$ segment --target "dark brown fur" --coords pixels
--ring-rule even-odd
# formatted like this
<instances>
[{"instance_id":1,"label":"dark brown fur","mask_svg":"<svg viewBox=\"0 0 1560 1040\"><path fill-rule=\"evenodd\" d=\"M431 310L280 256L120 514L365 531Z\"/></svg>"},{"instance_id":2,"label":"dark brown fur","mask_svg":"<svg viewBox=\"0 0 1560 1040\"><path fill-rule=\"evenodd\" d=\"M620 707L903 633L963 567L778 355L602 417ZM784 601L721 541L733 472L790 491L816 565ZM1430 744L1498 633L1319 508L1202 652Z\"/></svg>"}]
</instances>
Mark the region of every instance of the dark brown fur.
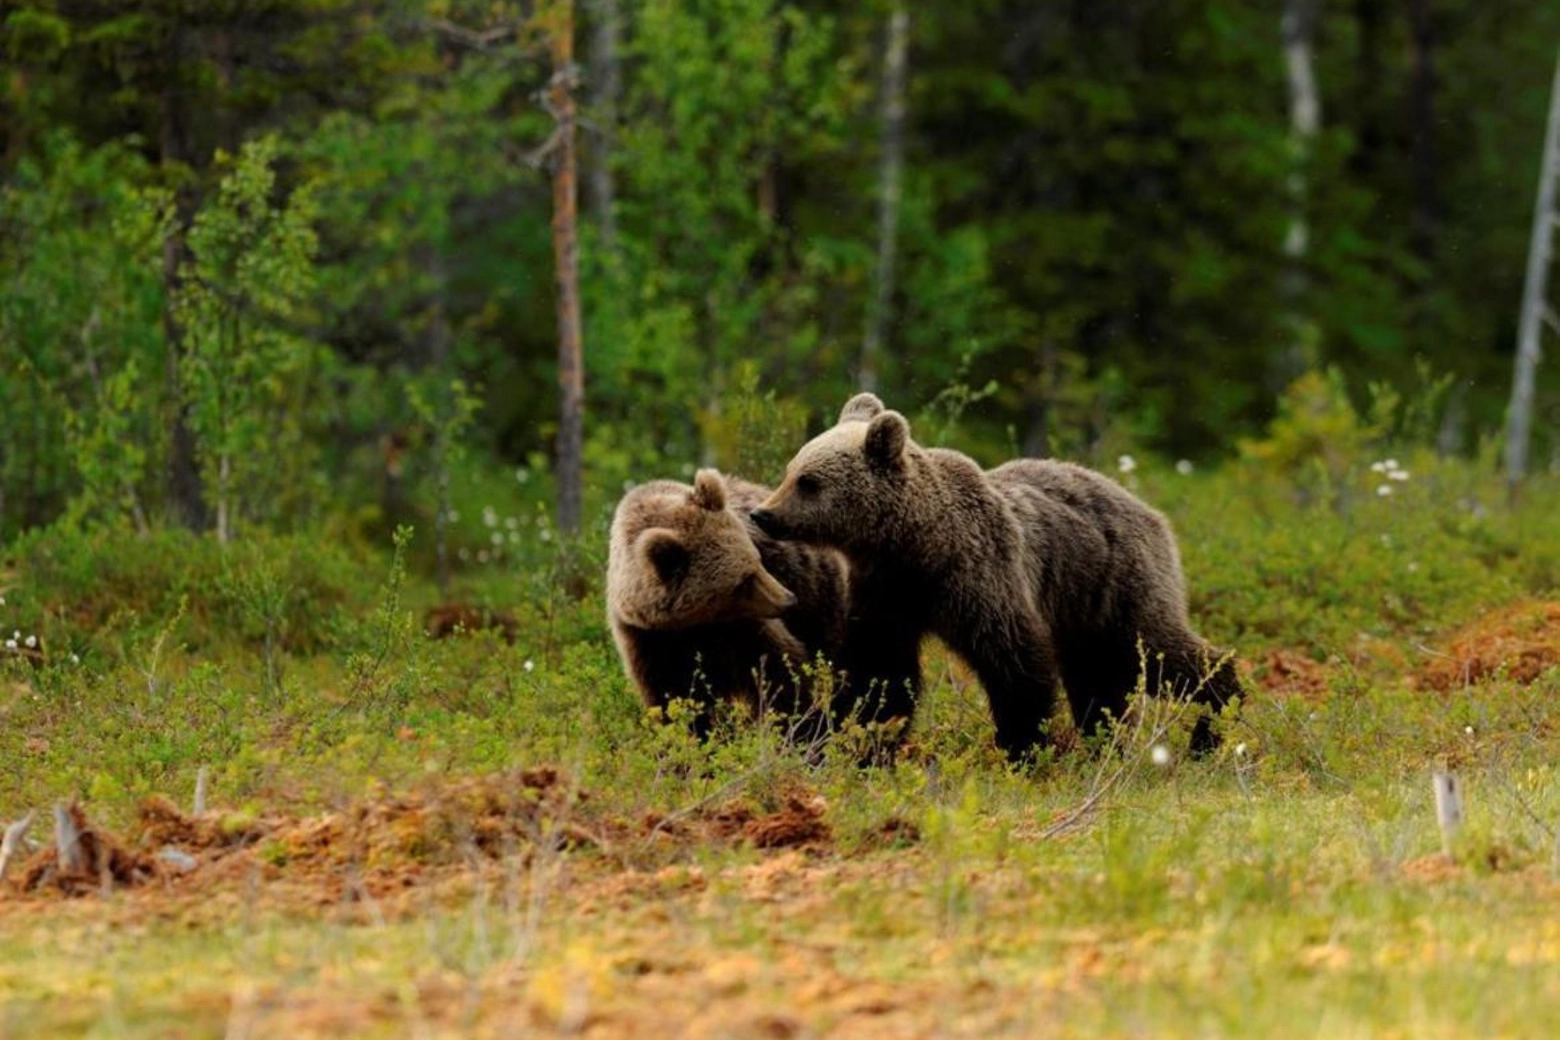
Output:
<instances>
[{"instance_id":1,"label":"dark brown fur","mask_svg":"<svg viewBox=\"0 0 1560 1040\"><path fill-rule=\"evenodd\" d=\"M1119 718L1147 660L1151 692L1166 684L1216 711L1240 691L1233 667L1191 630L1175 537L1164 517L1106 477L1070 463L1024 459L986 471L957 451L921 448L910 439L907 422L868 393L849 401L837 426L805 446L792 461L782 484L753 518L772 535L840 548L850 561L858 593L886 613L876 626L902 643L934 633L973 666L986 690L1001 748L1019 758L1040 742L1060 677L1078 727L1089 733L1109 714ZM1193 733L1193 751L1205 752L1216 744L1209 719L1202 716Z\"/></svg>"},{"instance_id":2,"label":"dark brown fur","mask_svg":"<svg viewBox=\"0 0 1560 1040\"><path fill-rule=\"evenodd\" d=\"M768 494L768 489L704 469L693 486L660 480L633 489L619 502L612 526L607 585L608 616L624 666L649 707L662 708L673 698L690 698L702 707L695 726L703 733L708 726L708 709L715 700L739 700L755 710L762 704L793 719L808 716L812 698L801 679L801 666L820 654L832 659L843 643L846 628L847 570L841 553L768 538L752 524L749 514Z\"/></svg>"}]
</instances>

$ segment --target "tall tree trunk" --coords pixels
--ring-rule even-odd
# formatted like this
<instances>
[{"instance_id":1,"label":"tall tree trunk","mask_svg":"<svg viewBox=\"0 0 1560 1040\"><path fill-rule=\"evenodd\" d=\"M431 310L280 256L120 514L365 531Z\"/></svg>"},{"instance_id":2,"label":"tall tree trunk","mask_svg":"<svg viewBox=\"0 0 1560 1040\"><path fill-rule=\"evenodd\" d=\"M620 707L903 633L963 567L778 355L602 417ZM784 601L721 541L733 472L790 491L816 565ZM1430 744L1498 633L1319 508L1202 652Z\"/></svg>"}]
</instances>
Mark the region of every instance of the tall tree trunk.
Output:
<instances>
[{"instance_id":1,"label":"tall tree trunk","mask_svg":"<svg viewBox=\"0 0 1560 1040\"><path fill-rule=\"evenodd\" d=\"M557 0L551 34L551 48L554 71L549 90L550 105L558 125L553 162L553 212L552 227L557 285L557 316L559 339L560 416L557 449L557 514L560 533L570 540L579 533L581 518L582 446L583 432L583 373L580 306L578 294L577 199L575 133L576 108L572 90L573 68L573 0Z\"/></svg>"},{"instance_id":2,"label":"tall tree trunk","mask_svg":"<svg viewBox=\"0 0 1560 1040\"><path fill-rule=\"evenodd\" d=\"M1309 167L1312 145L1320 127L1321 105L1314 70L1312 42L1320 0L1285 0L1281 30L1289 91L1291 167L1286 182L1291 217L1283 246L1286 263L1283 286L1290 336L1277 360L1274 384L1284 386L1308 366L1312 322L1306 306L1306 266L1309 247L1308 201L1309 193Z\"/></svg>"},{"instance_id":3,"label":"tall tree trunk","mask_svg":"<svg viewBox=\"0 0 1560 1040\"><path fill-rule=\"evenodd\" d=\"M1556 209L1557 182L1560 178L1560 54L1557 55L1539 177L1522 303L1505 449L1508 487L1513 497L1526 474L1536 370L1541 354L1540 340L1543 321L1552 315L1544 302L1553 231L1560 214Z\"/></svg>"},{"instance_id":4,"label":"tall tree trunk","mask_svg":"<svg viewBox=\"0 0 1560 1040\"><path fill-rule=\"evenodd\" d=\"M1357 176L1370 178L1377 171L1385 135L1382 123L1382 63L1384 13L1382 0L1354 0L1354 14L1358 43L1356 58L1356 87L1350 108L1357 142L1349 159L1349 169Z\"/></svg>"},{"instance_id":5,"label":"tall tree trunk","mask_svg":"<svg viewBox=\"0 0 1560 1040\"><path fill-rule=\"evenodd\" d=\"M197 209L197 196L189 186L178 189L173 225L163 244L164 331L167 355L166 373L171 411L171 424L167 470L169 506L175 521L192 530L204 530L209 524L209 513L205 499L194 434L189 424L189 414L180 369L183 359L183 332L175 313L175 303L182 281L180 270L184 255L183 237ZM160 161L164 170L176 170L190 163L188 115L178 77L182 64L184 41L182 31L175 29L170 40L169 68L172 80L161 97Z\"/></svg>"},{"instance_id":6,"label":"tall tree trunk","mask_svg":"<svg viewBox=\"0 0 1560 1040\"><path fill-rule=\"evenodd\" d=\"M874 391L879 388L882 346L890 314L895 286L895 266L904 156L905 87L909 28L909 16L902 3L896 3L889 17L886 37L882 87L882 146L877 267L873 299L869 303L867 325L862 351L859 378L860 389Z\"/></svg>"},{"instance_id":7,"label":"tall tree trunk","mask_svg":"<svg viewBox=\"0 0 1560 1040\"><path fill-rule=\"evenodd\" d=\"M1424 260L1433 259L1437 227L1439 220L1438 173L1435 143L1436 95L1437 86L1434 59L1435 36L1430 0L1409 0L1408 7L1412 44L1411 119L1414 204L1412 223L1412 242L1415 253Z\"/></svg>"},{"instance_id":8,"label":"tall tree trunk","mask_svg":"<svg viewBox=\"0 0 1560 1040\"><path fill-rule=\"evenodd\" d=\"M592 95L596 127L593 134L590 173L591 201L604 253L609 256L615 255L617 234L614 209L615 199L615 179L611 162L615 143L616 123L622 88L620 49L621 24L618 0L593 0L592 12L596 26L591 38L590 69L593 82Z\"/></svg>"}]
</instances>

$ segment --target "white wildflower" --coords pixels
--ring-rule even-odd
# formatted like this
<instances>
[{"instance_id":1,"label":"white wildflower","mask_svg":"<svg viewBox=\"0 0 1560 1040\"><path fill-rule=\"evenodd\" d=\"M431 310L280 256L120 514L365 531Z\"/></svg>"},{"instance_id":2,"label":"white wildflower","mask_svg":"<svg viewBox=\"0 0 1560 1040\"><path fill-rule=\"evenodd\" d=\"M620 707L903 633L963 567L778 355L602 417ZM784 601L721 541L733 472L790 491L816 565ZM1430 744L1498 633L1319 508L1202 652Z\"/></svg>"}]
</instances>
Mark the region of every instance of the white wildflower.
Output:
<instances>
[{"instance_id":1,"label":"white wildflower","mask_svg":"<svg viewBox=\"0 0 1560 1040\"><path fill-rule=\"evenodd\" d=\"M72 664L79 664L80 660L79 656L75 653L70 653L70 660Z\"/></svg>"},{"instance_id":2,"label":"white wildflower","mask_svg":"<svg viewBox=\"0 0 1560 1040\"><path fill-rule=\"evenodd\" d=\"M519 519L515 516L512 516L505 518L504 523L505 528L512 531L518 527L519 523Z\"/></svg>"},{"instance_id":3,"label":"white wildflower","mask_svg":"<svg viewBox=\"0 0 1560 1040\"><path fill-rule=\"evenodd\" d=\"M552 539L552 532L548 529L544 528L539 532L539 538L546 543Z\"/></svg>"},{"instance_id":4,"label":"white wildflower","mask_svg":"<svg viewBox=\"0 0 1560 1040\"><path fill-rule=\"evenodd\" d=\"M1388 467L1384 461L1378 461L1371 464L1369 468L1371 472L1380 474L1385 473Z\"/></svg>"},{"instance_id":5,"label":"white wildflower","mask_svg":"<svg viewBox=\"0 0 1560 1040\"><path fill-rule=\"evenodd\" d=\"M1388 479L1396 481L1406 481L1410 479L1410 475L1407 471L1399 469L1394 469L1387 472Z\"/></svg>"},{"instance_id":6,"label":"white wildflower","mask_svg":"<svg viewBox=\"0 0 1560 1040\"><path fill-rule=\"evenodd\" d=\"M1188 459L1183 458L1177 461L1175 468L1177 473L1184 476L1192 474L1194 470L1194 464Z\"/></svg>"},{"instance_id":7,"label":"white wildflower","mask_svg":"<svg viewBox=\"0 0 1560 1040\"><path fill-rule=\"evenodd\" d=\"M534 671L534 660L528 659L523 662L523 669L528 673Z\"/></svg>"},{"instance_id":8,"label":"white wildflower","mask_svg":"<svg viewBox=\"0 0 1560 1040\"><path fill-rule=\"evenodd\" d=\"M29 649L37 647L37 637L34 635L28 635L24 641L24 645Z\"/></svg>"},{"instance_id":9,"label":"white wildflower","mask_svg":"<svg viewBox=\"0 0 1560 1040\"><path fill-rule=\"evenodd\" d=\"M504 541L504 534L495 530L490 536L490 542L496 546L501 546Z\"/></svg>"},{"instance_id":10,"label":"white wildflower","mask_svg":"<svg viewBox=\"0 0 1560 1040\"><path fill-rule=\"evenodd\" d=\"M524 467L517 468L515 476L518 483L525 484L529 481L531 475L529 470Z\"/></svg>"},{"instance_id":11,"label":"white wildflower","mask_svg":"<svg viewBox=\"0 0 1560 1040\"><path fill-rule=\"evenodd\" d=\"M1168 765L1171 759L1171 755L1169 749L1165 746L1161 744L1156 744L1151 748L1150 755L1151 760L1154 765L1161 767Z\"/></svg>"},{"instance_id":12,"label":"white wildflower","mask_svg":"<svg viewBox=\"0 0 1560 1040\"><path fill-rule=\"evenodd\" d=\"M692 463L685 463L681 468L682 474L686 476L693 476L696 471L696 466Z\"/></svg>"},{"instance_id":13,"label":"white wildflower","mask_svg":"<svg viewBox=\"0 0 1560 1040\"><path fill-rule=\"evenodd\" d=\"M9 650L16 650L18 646L17 640L13 638L5 640L5 648Z\"/></svg>"},{"instance_id":14,"label":"white wildflower","mask_svg":"<svg viewBox=\"0 0 1560 1040\"><path fill-rule=\"evenodd\" d=\"M1236 757L1244 757L1247 753L1247 746L1244 742L1240 742L1236 746L1234 750Z\"/></svg>"},{"instance_id":15,"label":"white wildflower","mask_svg":"<svg viewBox=\"0 0 1560 1040\"><path fill-rule=\"evenodd\" d=\"M484 506L482 517L484 525L491 528L497 526L499 518L495 509L491 506Z\"/></svg>"},{"instance_id":16,"label":"white wildflower","mask_svg":"<svg viewBox=\"0 0 1560 1040\"><path fill-rule=\"evenodd\" d=\"M1128 454L1124 454L1118 457L1118 468L1121 473L1125 474L1129 474L1135 471L1137 464L1134 458Z\"/></svg>"},{"instance_id":17,"label":"white wildflower","mask_svg":"<svg viewBox=\"0 0 1560 1040\"><path fill-rule=\"evenodd\" d=\"M1470 725L1465 725L1464 730L1465 734L1470 737L1474 736L1474 728Z\"/></svg>"},{"instance_id":18,"label":"white wildflower","mask_svg":"<svg viewBox=\"0 0 1560 1040\"><path fill-rule=\"evenodd\" d=\"M1376 492L1379 497L1387 497L1393 494L1393 488L1387 484L1378 485Z\"/></svg>"}]
</instances>

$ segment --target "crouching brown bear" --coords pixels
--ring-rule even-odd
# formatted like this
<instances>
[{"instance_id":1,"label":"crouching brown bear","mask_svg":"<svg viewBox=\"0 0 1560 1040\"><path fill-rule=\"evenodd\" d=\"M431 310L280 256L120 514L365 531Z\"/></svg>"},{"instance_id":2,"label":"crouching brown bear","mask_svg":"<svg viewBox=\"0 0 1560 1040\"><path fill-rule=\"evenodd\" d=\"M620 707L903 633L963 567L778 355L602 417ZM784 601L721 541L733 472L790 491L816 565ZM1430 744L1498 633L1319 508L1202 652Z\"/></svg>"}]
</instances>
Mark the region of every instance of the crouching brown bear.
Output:
<instances>
[{"instance_id":1,"label":"crouching brown bear","mask_svg":"<svg viewBox=\"0 0 1560 1040\"><path fill-rule=\"evenodd\" d=\"M1087 734L1123 712L1146 663L1148 691L1169 687L1216 712L1241 691L1232 665L1191 630L1176 542L1166 519L1113 481L1076 464L1023 458L986 471L962 453L916 445L905 418L868 393L849 400L836 426L805 445L789 464L784 481L751 517L768 536L843 550L862 596L892 613L876 626L900 641L934 633L974 668L986 692L999 746L1016 759L1041 743L1060 677L1077 727ZM1201 710L1192 735L1193 753L1205 753L1217 744L1209 716Z\"/></svg>"},{"instance_id":2,"label":"crouching brown bear","mask_svg":"<svg viewBox=\"0 0 1560 1040\"><path fill-rule=\"evenodd\" d=\"M772 539L754 526L749 515L770 490L708 469L699 471L692 486L662 479L633 488L617 505L611 528L606 593L609 621L623 665L649 707L663 708L674 698L689 698L700 707L693 723L700 736L708 734L710 709L717 700L737 700L756 712L761 705L793 719L792 735L811 740L825 720L813 710L802 667L820 654L832 660L845 641L849 580L844 556L834 550Z\"/></svg>"}]
</instances>

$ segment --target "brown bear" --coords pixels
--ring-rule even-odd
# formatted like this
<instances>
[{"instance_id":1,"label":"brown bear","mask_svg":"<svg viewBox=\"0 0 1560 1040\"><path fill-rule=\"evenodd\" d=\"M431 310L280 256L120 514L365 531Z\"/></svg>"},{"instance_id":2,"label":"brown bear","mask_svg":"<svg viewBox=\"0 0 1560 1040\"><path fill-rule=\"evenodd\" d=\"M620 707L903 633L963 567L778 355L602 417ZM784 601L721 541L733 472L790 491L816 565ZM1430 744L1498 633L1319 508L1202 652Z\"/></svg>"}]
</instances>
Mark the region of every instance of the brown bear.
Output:
<instances>
[{"instance_id":1,"label":"brown bear","mask_svg":"<svg viewBox=\"0 0 1560 1040\"><path fill-rule=\"evenodd\" d=\"M772 539L753 526L748 514L768 495L769 489L706 469L698 472L693 486L661 479L632 489L617 505L611 529L606 593L609 621L624 666L650 707L663 708L674 698L689 698L700 706L693 725L701 736L708 733L709 709L716 700L739 700L755 711L762 706L793 719L792 734L811 740L823 720L813 713L801 666L820 654L831 659L843 644L847 624L848 570L840 552Z\"/></svg>"},{"instance_id":2,"label":"brown bear","mask_svg":"<svg viewBox=\"0 0 1560 1040\"><path fill-rule=\"evenodd\" d=\"M1167 520L1112 480L1075 464L1023 458L984 472L972 459L956 451L920 447L911 438L907 420L869 393L849 400L836 426L805 445L789 464L784 482L751 518L770 536L843 550L861 598L885 613L876 627L902 641L933 632L974 668L987 694L999 746L1018 759L1042 742L1059 676L1078 727L1088 734L1109 716L1120 717L1147 661L1147 688L1156 693L1166 683L1216 712L1241 691L1232 664L1195 634L1190 626L1177 547ZM1191 739L1195 754L1216 746L1210 719L1201 711Z\"/></svg>"}]
</instances>

